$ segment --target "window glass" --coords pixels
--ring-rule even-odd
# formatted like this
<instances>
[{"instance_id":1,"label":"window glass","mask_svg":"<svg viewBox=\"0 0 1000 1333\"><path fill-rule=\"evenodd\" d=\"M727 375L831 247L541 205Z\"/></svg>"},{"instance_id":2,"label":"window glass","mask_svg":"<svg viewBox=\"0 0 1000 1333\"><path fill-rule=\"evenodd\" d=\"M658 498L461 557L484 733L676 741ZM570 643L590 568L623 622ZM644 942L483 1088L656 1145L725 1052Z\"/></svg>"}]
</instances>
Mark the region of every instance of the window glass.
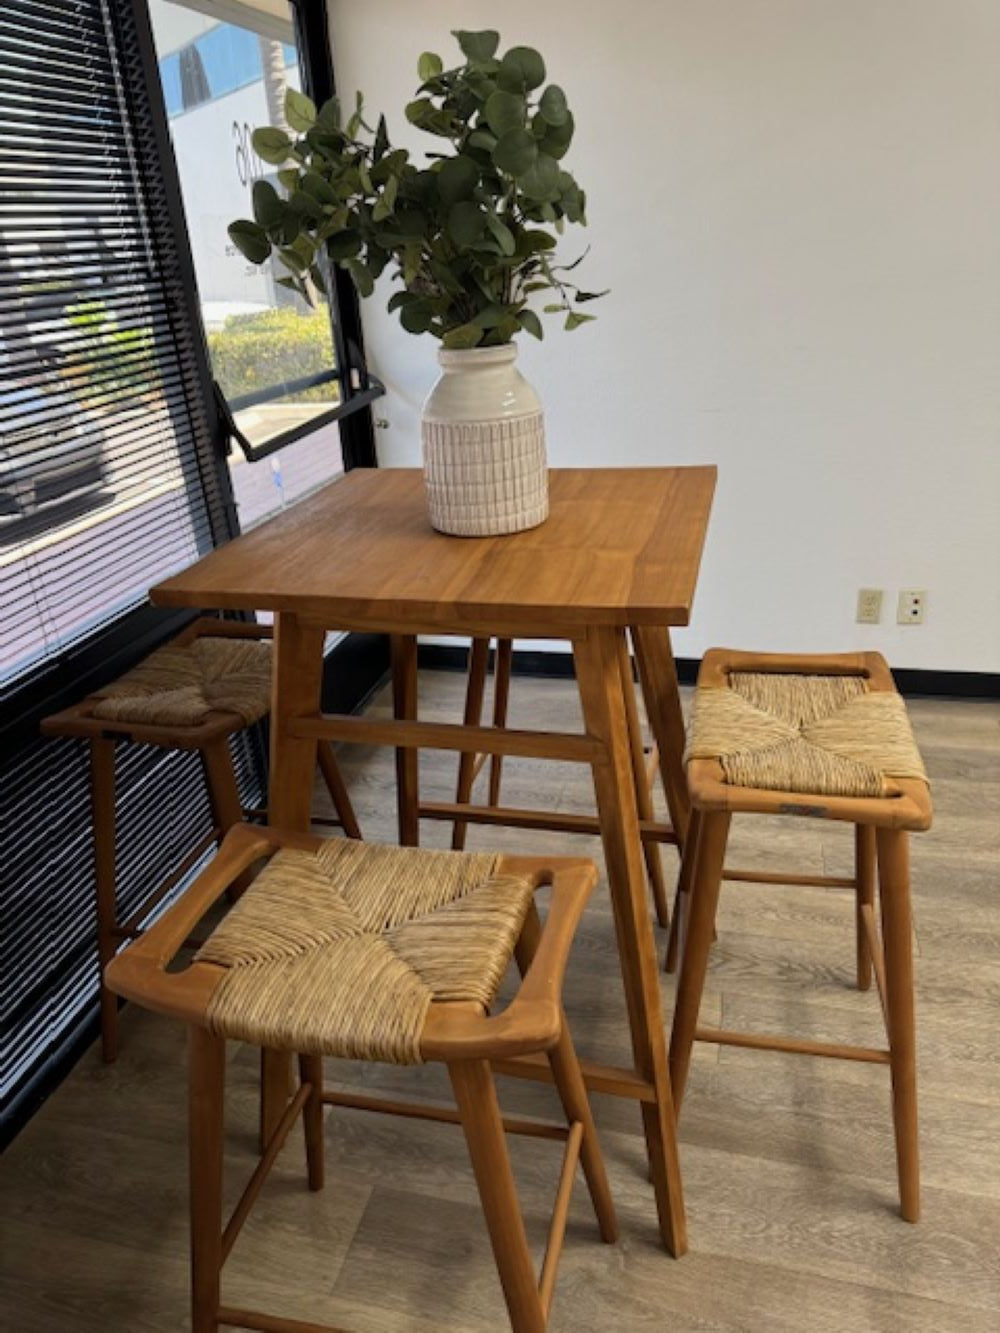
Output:
<instances>
[{"instance_id":1,"label":"window glass","mask_svg":"<svg viewBox=\"0 0 1000 1333\"><path fill-rule=\"evenodd\" d=\"M216 17L208 0L190 6L183 0L151 0L150 11L214 375L227 399L239 428L253 446L265 444L322 416L340 401L329 309L318 295L315 309L275 282L284 273L276 261L261 269L249 263L230 242L226 227L236 218L252 216L252 187L261 178L277 185L276 169L262 162L252 149L252 131L263 124L282 124L285 89L301 87L291 8L287 3L224 4ZM241 526L245 528L332 478L342 467L338 425L328 422L264 461L250 464L236 448L229 459Z\"/></svg>"}]
</instances>

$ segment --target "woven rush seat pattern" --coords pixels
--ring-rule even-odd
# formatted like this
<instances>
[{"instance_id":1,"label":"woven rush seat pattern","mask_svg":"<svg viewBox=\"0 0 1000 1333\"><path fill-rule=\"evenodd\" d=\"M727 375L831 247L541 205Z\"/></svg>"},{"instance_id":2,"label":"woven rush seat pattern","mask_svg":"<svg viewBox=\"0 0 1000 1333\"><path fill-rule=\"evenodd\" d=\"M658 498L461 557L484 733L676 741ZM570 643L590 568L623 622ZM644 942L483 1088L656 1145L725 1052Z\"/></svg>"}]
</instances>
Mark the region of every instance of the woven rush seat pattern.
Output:
<instances>
[{"instance_id":1,"label":"woven rush seat pattern","mask_svg":"<svg viewBox=\"0 0 1000 1333\"><path fill-rule=\"evenodd\" d=\"M136 667L98 692L99 700L92 709L92 716L110 721L147 725L198 726L213 712L228 712L239 716L246 727L261 719L269 711L272 652L270 642L255 639L202 635L186 643L171 643L157 650Z\"/></svg>"},{"instance_id":2,"label":"woven rush seat pattern","mask_svg":"<svg viewBox=\"0 0 1000 1333\"><path fill-rule=\"evenodd\" d=\"M206 1019L215 1034L278 1049L402 1064L421 1063L420 1040L431 1001L471 1001L491 1005L522 928L533 891L530 881L496 874L497 855L413 850L339 840L326 841L316 853L285 848L275 855L198 953L198 959L228 969L212 995Z\"/></svg>"},{"instance_id":3,"label":"woven rush seat pattern","mask_svg":"<svg viewBox=\"0 0 1000 1333\"><path fill-rule=\"evenodd\" d=\"M898 793L894 779L928 779L901 697L893 691L871 691L864 675L795 674L774 672L730 671L727 688L698 686L696 694L686 759L718 759L728 784L739 787L845 797L888 797Z\"/></svg>"}]
</instances>

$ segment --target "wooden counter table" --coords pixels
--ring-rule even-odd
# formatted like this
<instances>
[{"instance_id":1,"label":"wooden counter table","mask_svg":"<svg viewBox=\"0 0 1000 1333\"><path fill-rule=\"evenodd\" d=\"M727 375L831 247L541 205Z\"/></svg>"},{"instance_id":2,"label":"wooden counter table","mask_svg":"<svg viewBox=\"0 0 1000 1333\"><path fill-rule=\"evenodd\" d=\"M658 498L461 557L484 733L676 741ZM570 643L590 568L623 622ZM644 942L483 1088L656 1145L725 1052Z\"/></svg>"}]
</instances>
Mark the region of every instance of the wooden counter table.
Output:
<instances>
[{"instance_id":1,"label":"wooden counter table","mask_svg":"<svg viewBox=\"0 0 1000 1333\"><path fill-rule=\"evenodd\" d=\"M308 829L317 741L321 738L396 746L401 843L416 844L419 836L418 753L420 747L580 761L592 767L634 1052L635 1069L584 1066L591 1090L635 1099L641 1108L661 1234L674 1256L686 1250L686 1230L653 935L648 906L622 677L627 632L636 646L671 806L685 809L680 765L683 731L668 627L688 624L714 490L715 467L553 470L550 475L551 513L546 523L526 533L496 538L454 538L435 533L428 523L421 472L408 469L356 470L152 589L157 605L275 612L269 820L277 828ZM575 735L420 722L416 717L417 639L419 633L565 640L572 645L586 731ZM394 721L320 713L324 633L333 630L388 632L393 642ZM284 1066L275 1063L264 1085L266 1118L271 1121L283 1111ZM544 1065L520 1062L502 1067L505 1074L544 1078Z\"/></svg>"}]
</instances>

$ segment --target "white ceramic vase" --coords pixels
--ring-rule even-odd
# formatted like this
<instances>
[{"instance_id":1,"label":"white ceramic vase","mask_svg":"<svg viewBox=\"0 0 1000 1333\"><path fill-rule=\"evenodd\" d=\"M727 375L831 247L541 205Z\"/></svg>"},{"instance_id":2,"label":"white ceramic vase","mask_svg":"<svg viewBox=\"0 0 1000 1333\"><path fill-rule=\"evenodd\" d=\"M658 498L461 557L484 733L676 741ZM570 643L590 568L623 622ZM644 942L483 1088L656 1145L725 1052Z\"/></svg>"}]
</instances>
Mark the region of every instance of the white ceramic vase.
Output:
<instances>
[{"instance_id":1,"label":"white ceramic vase","mask_svg":"<svg viewBox=\"0 0 1000 1333\"><path fill-rule=\"evenodd\" d=\"M425 479L431 523L439 531L453 535L478 536L509 534L538 526L548 515L548 488L543 411L537 394L516 368L517 346L511 343L495 347L437 351L442 373L423 406L422 431Z\"/></svg>"}]
</instances>

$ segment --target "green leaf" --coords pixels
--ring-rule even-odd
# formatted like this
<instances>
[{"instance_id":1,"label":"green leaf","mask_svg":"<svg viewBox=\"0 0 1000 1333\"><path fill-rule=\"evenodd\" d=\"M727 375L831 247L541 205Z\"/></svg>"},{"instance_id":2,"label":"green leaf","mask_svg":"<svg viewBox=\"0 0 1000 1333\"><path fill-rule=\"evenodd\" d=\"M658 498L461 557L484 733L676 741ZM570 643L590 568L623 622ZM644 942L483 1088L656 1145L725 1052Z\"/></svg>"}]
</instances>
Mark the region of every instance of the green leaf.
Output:
<instances>
[{"instance_id":1,"label":"green leaf","mask_svg":"<svg viewBox=\"0 0 1000 1333\"><path fill-rule=\"evenodd\" d=\"M431 272L438 283L450 296L464 296L465 288L448 263L433 258L430 262Z\"/></svg>"},{"instance_id":2,"label":"green leaf","mask_svg":"<svg viewBox=\"0 0 1000 1333\"><path fill-rule=\"evenodd\" d=\"M564 326L566 330L572 330L580 326L586 322L592 322L596 317L591 315L585 314L575 311L571 311L567 314Z\"/></svg>"},{"instance_id":3,"label":"green leaf","mask_svg":"<svg viewBox=\"0 0 1000 1333\"><path fill-rule=\"evenodd\" d=\"M389 299L387 305L387 309L390 314L401 307L422 299L416 294L403 289L395 292Z\"/></svg>"},{"instance_id":4,"label":"green leaf","mask_svg":"<svg viewBox=\"0 0 1000 1333\"><path fill-rule=\"evenodd\" d=\"M234 244L251 263L261 264L270 256L272 249L271 243L262 227L256 223L248 220L237 220L228 226L228 235Z\"/></svg>"},{"instance_id":5,"label":"green leaf","mask_svg":"<svg viewBox=\"0 0 1000 1333\"><path fill-rule=\"evenodd\" d=\"M330 97L319 109L316 119L317 126L329 131L339 131L341 127L341 117L339 100L335 97Z\"/></svg>"},{"instance_id":6,"label":"green leaf","mask_svg":"<svg viewBox=\"0 0 1000 1333\"><path fill-rule=\"evenodd\" d=\"M253 211L256 222L266 229L279 225L283 218L285 206L270 183L264 180L254 181L252 191Z\"/></svg>"},{"instance_id":7,"label":"green leaf","mask_svg":"<svg viewBox=\"0 0 1000 1333\"><path fill-rule=\"evenodd\" d=\"M343 261L343 266L349 271L359 293L363 297L370 296L374 290L374 279L368 268L359 258L349 258Z\"/></svg>"},{"instance_id":8,"label":"green leaf","mask_svg":"<svg viewBox=\"0 0 1000 1333\"><path fill-rule=\"evenodd\" d=\"M468 156L459 155L443 161L437 175L437 184L441 199L448 206L461 200L470 198L479 180L480 170L476 163Z\"/></svg>"},{"instance_id":9,"label":"green leaf","mask_svg":"<svg viewBox=\"0 0 1000 1333\"><path fill-rule=\"evenodd\" d=\"M366 194L371 195L375 193L375 187L368 170L367 165L363 159L357 162L356 167L360 182L362 188Z\"/></svg>"},{"instance_id":10,"label":"green leaf","mask_svg":"<svg viewBox=\"0 0 1000 1333\"><path fill-rule=\"evenodd\" d=\"M373 157L377 164L386 154L390 148L386 120L384 114L380 114L373 146Z\"/></svg>"},{"instance_id":11,"label":"green leaf","mask_svg":"<svg viewBox=\"0 0 1000 1333\"><path fill-rule=\"evenodd\" d=\"M301 254L291 247L280 248L278 254L281 261L286 267L301 275L308 269L309 265Z\"/></svg>"},{"instance_id":12,"label":"green leaf","mask_svg":"<svg viewBox=\"0 0 1000 1333\"><path fill-rule=\"evenodd\" d=\"M563 91L558 85L550 84L542 93L538 106L540 116L550 125L556 127L564 125L569 115L568 105Z\"/></svg>"},{"instance_id":13,"label":"green leaf","mask_svg":"<svg viewBox=\"0 0 1000 1333\"><path fill-rule=\"evenodd\" d=\"M501 85L512 90L524 90L529 91L539 86L545 81L546 71L543 58L537 50L526 46L516 46L507 51L501 60L500 79Z\"/></svg>"},{"instance_id":14,"label":"green leaf","mask_svg":"<svg viewBox=\"0 0 1000 1333\"><path fill-rule=\"evenodd\" d=\"M521 328L540 340L544 338L544 330L540 320L535 312L529 309L524 309L519 313L518 320Z\"/></svg>"},{"instance_id":15,"label":"green leaf","mask_svg":"<svg viewBox=\"0 0 1000 1333\"><path fill-rule=\"evenodd\" d=\"M400 313L400 323L406 331L415 334L422 334L429 329L434 317L434 311L426 301L418 299L419 300L401 306Z\"/></svg>"},{"instance_id":16,"label":"green leaf","mask_svg":"<svg viewBox=\"0 0 1000 1333\"><path fill-rule=\"evenodd\" d=\"M301 133L305 133L317 122L317 110L313 100L303 93L292 88L288 88L285 95L285 118L291 128Z\"/></svg>"},{"instance_id":17,"label":"green leaf","mask_svg":"<svg viewBox=\"0 0 1000 1333\"><path fill-rule=\"evenodd\" d=\"M533 136L524 129L513 129L508 131L499 138L492 154L494 164L499 170L518 177L530 169L538 156L538 146Z\"/></svg>"},{"instance_id":18,"label":"green leaf","mask_svg":"<svg viewBox=\"0 0 1000 1333\"><path fill-rule=\"evenodd\" d=\"M252 132L251 140L254 150L263 161L273 165L283 165L287 160L293 144L288 135L282 130L272 127L260 127Z\"/></svg>"},{"instance_id":19,"label":"green leaf","mask_svg":"<svg viewBox=\"0 0 1000 1333\"><path fill-rule=\"evenodd\" d=\"M497 91L490 96L483 109L483 115L491 130L499 137L512 130L525 128L526 104L524 97L514 93Z\"/></svg>"},{"instance_id":20,"label":"green leaf","mask_svg":"<svg viewBox=\"0 0 1000 1333\"><path fill-rule=\"evenodd\" d=\"M576 303L588 302L602 298L610 293L610 289L598 292L588 292L577 289L574 299Z\"/></svg>"},{"instance_id":21,"label":"green leaf","mask_svg":"<svg viewBox=\"0 0 1000 1333\"><path fill-rule=\"evenodd\" d=\"M470 322L484 329L489 329L497 327L509 316L508 307L501 305L491 304L478 312Z\"/></svg>"},{"instance_id":22,"label":"green leaf","mask_svg":"<svg viewBox=\"0 0 1000 1333\"><path fill-rule=\"evenodd\" d=\"M551 201L559 198L559 172L556 160L544 152L538 151L535 160L528 170L520 174L517 187L529 198L538 201Z\"/></svg>"},{"instance_id":23,"label":"green leaf","mask_svg":"<svg viewBox=\"0 0 1000 1333\"><path fill-rule=\"evenodd\" d=\"M405 114L408 121L420 126L426 118L435 112L434 103L427 97L416 99L408 103L405 108Z\"/></svg>"},{"instance_id":24,"label":"green leaf","mask_svg":"<svg viewBox=\"0 0 1000 1333\"><path fill-rule=\"evenodd\" d=\"M362 240L358 231L352 228L346 228L329 239L327 251L332 260L345 260L359 254L362 244Z\"/></svg>"},{"instance_id":25,"label":"green leaf","mask_svg":"<svg viewBox=\"0 0 1000 1333\"><path fill-rule=\"evenodd\" d=\"M277 178L282 187L288 191L292 190L298 186L300 179L300 173L298 168L287 168L277 171Z\"/></svg>"},{"instance_id":26,"label":"green leaf","mask_svg":"<svg viewBox=\"0 0 1000 1333\"><path fill-rule=\"evenodd\" d=\"M557 313L566 309L565 305L561 302L559 303L548 303L543 306L543 313Z\"/></svg>"},{"instance_id":27,"label":"green leaf","mask_svg":"<svg viewBox=\"0 0 1000 1333\"><path fill-rule=\"evenodd\" d=\"M486 226L486 216L474 201L462 201L453 205L448 216L448 232L459 247L467 247L476 241L481 237Z\"/></svg>"},{"instance_id":28,"label":"green leaf","mask_svg":"<svg viewBox=\"0 0 1000 1333\"><path fill-rule=\"evenodd\" d=\"M301 189L305 191L315 199L322 204L336 204L337 196L331 185L320 173L310 170L304 174L299 182Z\"/></svg>"},{"instance_id":29,"label":"green leaf","mask_svg":"<svg viewBox=\"0 0 1000 1333\"><path fill-rule=\"evenodd\" d=\"M515 253L516 245L514 235L503 221L495 213L487 213L487 227L498 243L503 254L509 257Z\"/></svg>"},{"instance_id":30,"label":"green leaf","mask_svg":"<svg viewBox=\"0 0 1000 1333\"><path fill-rule=\"evenodd\" d=\"M491 152L497 141L497 137L488 130L482 129L478 129L470 134L467 145Z\"/></svg>"},{"instance_id":31,"label":"green leaf","mask_svg":"<svg viewBox=\"0 0 1000 1333\"><path fill-rule=\"evenodd\" d=\"M575 125L572 113L568 111L565 121L559 125L549 125L540 146L548 154L558 160L565 156L573 137Z\"/></svg>"},{"instance_id":32,"label":"green leaf","mask_svg":"<svg viewBox=\"0 0 1000 1333\"><path fill-rule=\"evenodd\" d=\"M310 276L314 284L323 295L327 294L326 280L321 269L318 264L313 264L310 269Z\"/></svg>"},{"instance_id":33,"label":"green leaf","mask_svg":"<svg viewBox=\"0 0 1000 1333\"><path fill-rule=\"evenodd\" d=\"M302 189L298 189L291 194L288 201L288 206L301 216L307 217L317 220L324 218L323 207L313 196Z\"/></svg>"},{"instance_id":34,"label":"green leaf","mask_svg":"<svg viewBox=\"0 0 1000 1333\"><path fill-rule=\"evenodd\" d=\"M526 255L555 248L556 242L549 232L539 229L526 229L519 235L517 243L517 250L519 254Z\"/></svg>"},{"instance_id":35,"label":"green leaf","mask_svg":"<svg viewBox=\"0 0 1000 1333\"><path fill-rule=\"evenodd\" d=\"M475 347L481 342L483 335L483 329L475 324L467 323L445 333L442 339L443 346L450 349L467 349Z\"/></svg>"},{"instance_id":36,"label":"green leaf","mask_svg":"<svg viewBox=\"0 0 1000 1333\"><path fill-rule=\"evenodd\" d=\"M398 181L396 177L390 177L372 211L372 219L376 222L383 221L393 213L398 189Z\"/></svg>"},{"instance_id":37,"label":"green leaf","mask_svg":"<svg viewBox=\"0 0 1000 1333\"><path fill-rule=\"evenodd\" d=\"M493 30L472 31L460 30L453 30L452 36L455 36L464 55L471 61L486 61L492 59L498 47L500 38L499 33Z\"/></svg>"},{"instance_id":38,"label":"green leaf","mask_svg":"<svg viewBox=\"0 0 1000 1333\"><path fill-rule=\"evenodd\" d=\"M443 64L441 59L437 54L430 52L423 52L419 57L417 65L418 77L422 83L437 77L443 72Z\"/></svg>"}]
</instances>

